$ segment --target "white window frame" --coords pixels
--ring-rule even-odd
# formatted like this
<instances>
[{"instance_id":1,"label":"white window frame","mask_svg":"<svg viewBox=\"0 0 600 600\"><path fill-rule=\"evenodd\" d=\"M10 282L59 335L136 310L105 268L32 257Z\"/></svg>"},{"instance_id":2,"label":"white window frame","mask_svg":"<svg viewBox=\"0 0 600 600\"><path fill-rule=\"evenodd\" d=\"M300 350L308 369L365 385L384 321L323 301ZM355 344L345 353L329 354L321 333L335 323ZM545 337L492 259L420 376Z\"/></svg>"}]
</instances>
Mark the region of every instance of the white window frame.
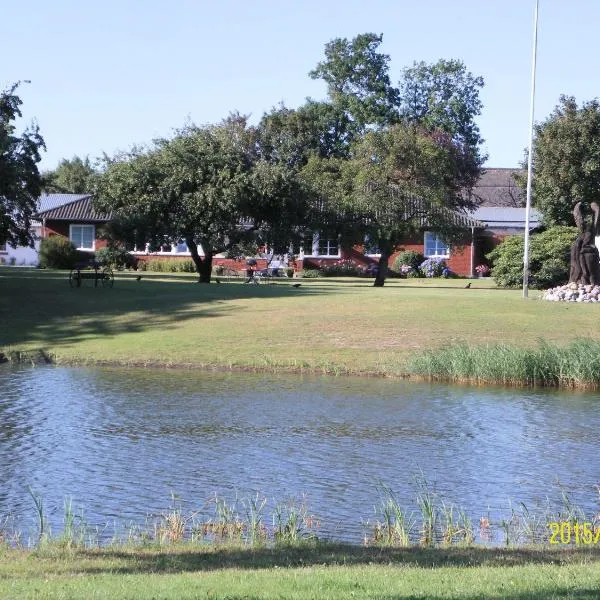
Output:
<instances>
[{"instance_id":1,"label":"white window frame","mask_svg":"<svg viewBox=\"0 0 600 600\"><path fill-rule=\"evenodd\" d=\"M320 237L320 233L317 232L313 234L312 244L312 248L308 249L304 247L302 248L304 256L308 257L317 258L339 258L341 255L340 243L338 238L337 248L337 252L335 254L331 253L325 254L319 254ZM334 246L333 243L327 245L329 253Z\"/></svg>"},{"instance_id":2,"label":"white window frame","mask_svg":"<svg viewBox=\"0 0 600 600\"><path fill-rule=\"evenodd\" d=\"M96 231L95 224L69 224L69 238L75 245L78 250L90 250L95 251ZM80 241L74 239L73 232L74 228L92 228L92 242L91 247L87 247L79 246L76 242Z\"/></svg>"},{"instance_id":3,"label":"white window frame","mask_svg":"<svg viewBox=\"0 0 600 600\"><path fill-rule=\"evenodd\" d=\"M435 232L427 231L424 234L424 249L423 253L426 258L450 258L450 249L449 245L441 240ZM428 247L429 245L429 250L433 244L431 242L428 244L428 236L430 239L433 237L435 241L435 253L428 253ZM444 253L440 253L438 250L441 245L447 251Z\"/></svg>"}]
</instances>

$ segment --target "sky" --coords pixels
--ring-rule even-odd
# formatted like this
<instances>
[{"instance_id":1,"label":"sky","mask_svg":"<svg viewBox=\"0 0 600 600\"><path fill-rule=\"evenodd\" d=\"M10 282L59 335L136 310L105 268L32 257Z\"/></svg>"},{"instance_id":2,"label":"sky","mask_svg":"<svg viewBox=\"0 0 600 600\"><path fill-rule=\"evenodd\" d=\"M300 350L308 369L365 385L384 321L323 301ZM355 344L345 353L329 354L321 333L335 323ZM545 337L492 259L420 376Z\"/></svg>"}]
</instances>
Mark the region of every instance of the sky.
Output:
<instances>
[{"instance_id":1,"label":"sky","mask_svg":"<svg viewBox=\"0 0 600 600\"><path fill-rule=\"evenodd\" d=\"M477 121L483 138L488 167L516 167L523 159L529 136L533 32L535 0L235 0L102 0L24 0L3 3L0 25L3 50L0 59L0 90L21 79L18 94L23 102L21 127L35 119L48 147L40 165L42 170L54 169L62 158L109 155L168 136L190 121L198 124L217 123L234 111L249 115L252 123L281 102L294 109L309 97L319 101L327 97L324 82L311 80L307 74L323 59L325 43L337 37L351 38L366 31L384 35L380 51L390 56L390 78L396 86L403 69L418 61L432 63L442 58L462 60L472 74L484 77L485 85L480 95L484 107ZM600 53L597 47L600 18L600 0L539 0L535 122L549 118L563 93L575 97L580 104L600 96Z\"/></svg>"}]
</instances>

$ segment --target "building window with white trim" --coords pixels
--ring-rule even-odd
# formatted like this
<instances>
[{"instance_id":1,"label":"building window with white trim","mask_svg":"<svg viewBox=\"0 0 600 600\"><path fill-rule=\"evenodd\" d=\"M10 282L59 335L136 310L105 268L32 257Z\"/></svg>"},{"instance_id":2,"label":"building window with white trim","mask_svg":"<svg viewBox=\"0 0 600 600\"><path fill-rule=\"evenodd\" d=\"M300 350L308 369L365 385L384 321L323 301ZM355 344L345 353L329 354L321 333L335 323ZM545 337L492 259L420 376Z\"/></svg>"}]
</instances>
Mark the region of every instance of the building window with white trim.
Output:
<instances>
[{"instance_id":1,"label":"building window with white trim","mask_svg":"<svg viewBox=\"0 0 600 600\"><path fill-rule=\"evenodd\" d=\"M70 224L69 238L74 244L78 250L95 250L95 225L78 225Z\"/></svg>"},{"instance_id":2,"label":"building window with white trim","mask_svg":"<svg viewBox=\"0 0 600 600\"><path fill-rule=\"evenodd\" d=\"M340 255L339 241L338 237L325 237L324 235L316 234L317 236L316 244L317 248L318 256L332 256L339 257Z\"/></svg>"},{"instance_id":3,"label":"building window with white trim","mask_svg":"<svg viewBox=\"0 0 600 600\"><path fill-rule=\"evenodd\" d=\"M428 258L436 257L443 258L448 258L450 255L450 251L448 243L443 241L436 233L427 231L424 236L424 255Z\"/></svg>"}]
</instances>

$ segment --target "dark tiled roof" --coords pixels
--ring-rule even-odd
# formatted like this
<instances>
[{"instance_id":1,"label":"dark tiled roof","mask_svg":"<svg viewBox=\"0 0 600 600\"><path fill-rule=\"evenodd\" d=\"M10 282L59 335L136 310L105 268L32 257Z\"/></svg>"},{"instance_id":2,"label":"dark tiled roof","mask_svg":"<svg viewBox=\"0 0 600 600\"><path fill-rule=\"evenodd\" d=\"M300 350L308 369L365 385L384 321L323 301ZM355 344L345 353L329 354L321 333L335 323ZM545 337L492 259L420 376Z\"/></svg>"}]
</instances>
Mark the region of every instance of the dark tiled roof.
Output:
<instances>
[{"instance_id":1,"label":"dark tiled roof","mask_svg":"<svg viewBox=\"0 0 600 600\"><path fill-rule=\"evenodd\" d=\"M105 222L111 220L112 213L102 213L95 210L93 206L91 196L85 196L81 198L70 202L44 211L40 211L36 216L38 219L57 220L76 222Z\"/></svg>"},{"instance_id":2,"label":"dark tiled roof","mask_svg":"<svg viewBox=\"0 0 600 600\"><path fill-rule=\"evenodd\" d=\"M486 224L466 213L434 205L419 197L415 196L406 196L397 185L391 184L388 187L390 197L397 199L402 199L404 203L404 220L408 221L412 220L422 228L426 228L431 227L433 222L449 222L458 227L471 228L485 228ZM367 185L366 189L368 192L371 186Z\"/></svg>"},{"instance_id":3,"label":"dark tiled roof","mask_svg":"<svg viewBox=\"0 0 600 600\"><path fill-rule=\"evenodd\" d=\"M501 168L489 168L484 171L473 189L473 193L480 203L480 206L514 207L516 208L525 206L525 193L517 184L513 175L525 175L525 171L521 169Z\"/></svg>"},{"instance_id":4,"label":"dark tiled roof","mask_svg":"<svg viewBox=\"0 0 600 600\"><path fill-rule=\"evenodd\" d=\"M43 212L90 196L89 194L56 194L42 194L37 201L37 208L38 212Z\"/></svg>"}]
</instances>

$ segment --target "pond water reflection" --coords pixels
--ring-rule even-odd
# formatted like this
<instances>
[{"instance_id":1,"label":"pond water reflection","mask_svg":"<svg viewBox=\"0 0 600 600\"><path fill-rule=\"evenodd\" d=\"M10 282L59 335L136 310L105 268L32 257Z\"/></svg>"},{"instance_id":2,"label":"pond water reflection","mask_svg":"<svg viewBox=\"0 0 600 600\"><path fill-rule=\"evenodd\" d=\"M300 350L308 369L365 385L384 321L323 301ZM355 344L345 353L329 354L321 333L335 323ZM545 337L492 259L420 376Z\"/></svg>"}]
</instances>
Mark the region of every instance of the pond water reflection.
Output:
<instances>
[{"instance_id":1,"label":"pond water reflection","mask_svg":"<svg viewBox=\"0 0 600 600\"><path fill-rule=\"evenodd\" d=\"M88 523L143 521L145 515L166 510L174 492L181 500L184 510L213 511L205 502L216 493L230 499L258 494L279 500L305 494L312 511L321 519L323 536L359 542L363 533L362 521L373 519L379 484L390 486L403 506L415 508L415 476L421 472L443 497L466 508L472 516L510 514L510 500L533 507L547 500L558 501L562 489L569 489L573 500L590 511L598 511L596 483L600 483L600 466L596 460L600 425L600 404L595 394L441 386L386 380L262 374L70 368L0 368L0 515L13 514L25 524L34 524L34 509L28 485L43 498L51 520L61 529L63 498L71 496L75 507L82 506Z\"/></svg>"}]
</instances>

